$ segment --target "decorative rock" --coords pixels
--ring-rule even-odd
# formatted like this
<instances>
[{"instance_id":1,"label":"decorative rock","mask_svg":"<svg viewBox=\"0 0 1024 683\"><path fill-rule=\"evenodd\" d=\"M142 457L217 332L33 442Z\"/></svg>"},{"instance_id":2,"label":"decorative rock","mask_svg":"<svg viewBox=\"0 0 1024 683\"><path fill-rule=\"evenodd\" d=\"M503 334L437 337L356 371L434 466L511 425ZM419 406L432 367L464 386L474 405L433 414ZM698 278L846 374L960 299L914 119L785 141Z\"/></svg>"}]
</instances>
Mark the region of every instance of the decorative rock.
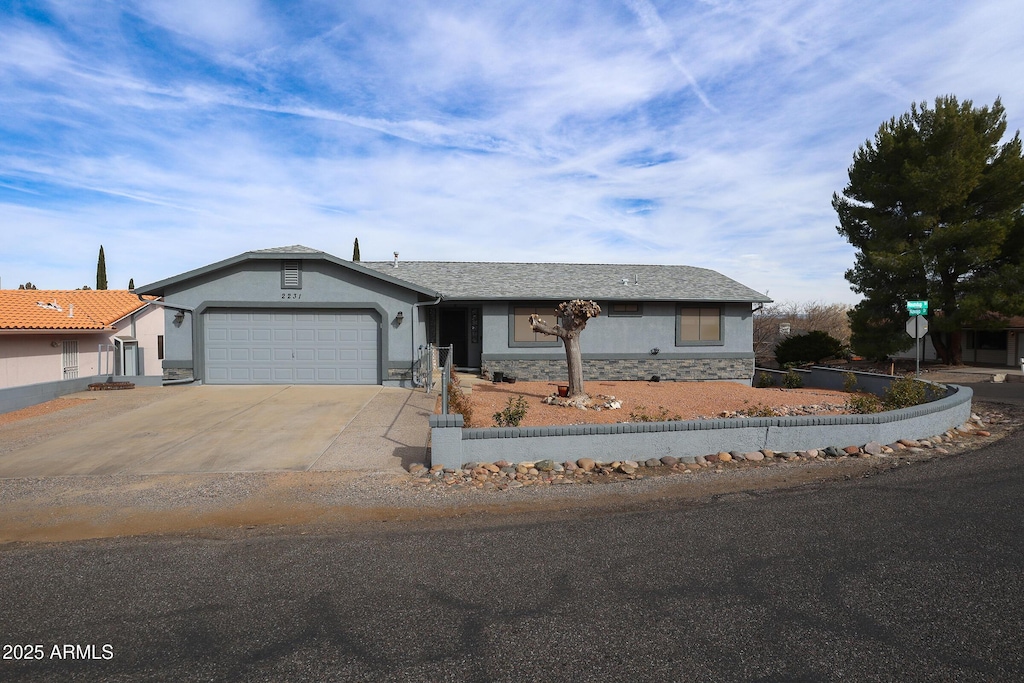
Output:
<instances>
[{"instance_id":1,"label":"decorative rock","mask_svg":"<svg viewBox=\"0 0 1024 683\"><path fill-rule=\"evenodd\" d=\"M807 457L810 458L815 458L819 457L820 453L819 450L815 449L811 449L807 451L806 450Z\"/></svg>"},{"instance_id":2,"label":"decorative rock","mask_svg":"<svg viewBox=\"0 0 1024 683\"><path fill-rule=\"evenodd\" d=\"M496 464L490 464L490 463L483 466L486 470L492 473L496 473L500 471L501 468Z\"/></svg>"},{"instance_id":3,"label":"decorative rock","mask_svg":"<svg viewBox=\"0 0 1024 683\"><path fill-rule=\"evenodd\" d=\"M655 458L651 458L645 461L645 466L650 467L658 467L662 464L661 461Z\"/></svg>"},{"instance_id":4,"label":"decorative rock","mask_svg":"<svg viewBox=\"0 0 1024 683\"><path fill-rule=\"evenodd\" d=\"M934 444L929 440L920 440L918 443L921 448L930 449L934 447Z\"/></svg>"},{"instance_id":5,"label":"decorative rock","mask_svg":"<svg viewBox=\"0 0 1024 683\"><path fill-rule=\"evenodd\" d=\"M576 463L578 467L586 472L589 472L595 469L596 465L596 461L590 458L579 458Z\"/></svg>"},{"instance_id":6,"label":"decorative rock","mask_svg":"<svg viewBox=\"0 0 1024 683\"><path fill-rule=\"evenodd\" d=\"M437 465L432 465L429 470L431 473L435 473L443 471L443 466L439 464L435 464Z\"/></svg>"},{"instance_id":7,"label":"decorative rock","mask_svg":"<svg viewBox=\"0 0 1024 683\"><path fill-rule=\"evenodd\" d=\"M759 451L756 451L743 454L745 460L757 462L765 460L765 455Z\"/></svg>"},{"instance_id":8,"label":"decorative rock","mask_svg":"<svg viewBox=\"0 0 1024 683\"><path fill-rule=\"evenodd\" d=\"M628 475L635 474L637 467L629 462L625 462L618 465L617 469L621 472Z\"/></svg>"},{"instance_id":9,"label":"decorative rock","mask_svg":"<svg viewBox=\"0 0 1024 683\"><path fill-rule=\"evenodd\" d=\"M978 430L975 434L980 437L987 437L991 436L991 432L984 430Z\"/></svg>"},{"instance_id":10,"label":"decorative rock","mask_svg":"<svg viewBox=\"0 0 1024 683\"><path fill-rule=\"evenodd\" d=\"M838 457L844 454L841 450L833 446L831 446L824 449L825 450L819 454L829 457Z\"/></svg>"},{"instance_id":11,"label":"decorative rock","mask_svg":"<svg viewBox=\"0 0 1024 683\"><path fill-rule=\"evenodd\" d=\"M536 462L533 466L538 470L544 472L549 472L554 470L555 464L553 460L548 459L544 459Z\"/></svg>"},{"instance_id":12,"label":"decorative rock","mask_svg":"<svg viewBox=\"0 0 1024 683\"><path fill-rule=\"evenodd\" d=\"M765 458L770 458L775 457L775 452L771 450L767 449L763 449L760 451L764 457Z\"/></svg>"},{"instance_id":13,"label":"decorative rock","mask_svg":"<svg viewBox=\"0 0 1024 683\"><path fill-rule=\"evenodd\" d=\"M679 459L673 456L664 456L660 458L661 464L667 467L671 467L676 465L679 463Z\"/></svg>"},{"instance_id":14,"label":"decorative rock","mask_svg":"<svg viewBox=\"0 0 1024 683\"><path fill-rule=\"evenodd\" d=\"M860 452L860 448L857 446L848 446L841 450L848 455L855 455Z\"/></svg>"},{"instance_id":15,"label":"decorative rock","mask_svg":"<svg viewBox=\"0 0 1024 683\"><path fill-rule=\"evenodd\" d=\"M503 460L499 460L494 463L499 469L508 467L512 464L507 461L502 459Z\"/></svg>"},{"instance_id":16,"label":"decorative rock","mask_svg":"<svg viewBox=\"0 0 1024 683\"><path fill-rule=\"evenodd\" d=\"M639 467L639 465L636 461L632 460L627 460L622 463L623 464L629 466L635 469Z\"/></svg>"},{"instance_id":17,"label":"decorative rock","mask_svg":"<svg viewBox=\"0 0 1024 683\"><path fill-rule=\"evenodd\" d=\"M718 454L720 462L728 462L733 459L730 453L723 452Z\"/></svg>"},{"instance_id":18,"label":"decorative rock","mask_svg":"<svg viewBox=\"0 0 1024 683\"><path fill-rule=\"evenodd\" d=\"M710 463L716 463L720 461L722 453L718 453L714 454L710 454L703 457L703 461ZM698 461L700 461L702 457L698 456Z\"/></svg>"},{"instance_id":19,"label":"decorative rock","mask_svg":"<svg viewBox=\"0 0 1024 683\"><path fill-rule=\"evenodd\" d=\"M877 442L873 441L866 444L863 448L864 452L871 455L876 456L882 454L883 450L883 446Z\"/></svg>"},{"instance_id":20,"label":"decorative rock","mask_svg":"<svg viewBox=\"0 0 1024 683\"><path fill-rule=\"evenodd\" d=\"M409 472L412 474L417 474L422 472L427 468L421 463L413 463L409 468Z\"/></svg>"},{"instance_id":21,"label":"decorative rock","mask_svg":"<svg viewBox=\"0 0 1024 683\"><path fill-rule=\"evenodd\" d=\"M920 448L920 445L918 441L910 439L901 439L897 442L908 448Z\"/></svg>"},{"instance_id":22,"label":"decorative rock","mask_svg":"<svg viewBox=\"0 0 1024 683\"><path fill-rule=\"evenodd\" d=\"M532 467L527 470L527 474L533 475L537 475L540 473L538 469L534 467Z\"/></svg>"},{"instance_id":23,"label":"decorative rock","mask_svg":"<svg viewBox=\"0 0 1024 683\"><path fill-rule=\"evenodd\" d=\"M703 456L699 455L694 457L694 463L695 463L701 466L707 466L707 459Z\"/></svg>"}]
</instances>

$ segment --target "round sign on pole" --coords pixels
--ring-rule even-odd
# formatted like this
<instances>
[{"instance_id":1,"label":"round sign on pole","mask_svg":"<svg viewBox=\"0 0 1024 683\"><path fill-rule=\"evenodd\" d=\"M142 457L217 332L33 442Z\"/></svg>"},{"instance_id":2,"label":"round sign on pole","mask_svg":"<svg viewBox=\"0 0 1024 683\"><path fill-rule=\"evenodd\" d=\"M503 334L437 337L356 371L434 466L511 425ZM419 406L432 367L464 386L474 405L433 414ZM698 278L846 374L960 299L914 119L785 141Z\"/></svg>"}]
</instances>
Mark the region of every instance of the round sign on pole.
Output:
<instances>
[{"instance_id":1,"label":"round sign on pole","mask_svg":"<svg viewBox=\"0 0 1024 683\"><path fill-rule=\"evenodd\" d=\"M925 336L928 331L928 320L924 317L919 315L911 317L907 322L906 327L907 334L914 338L919 339Z\"/></svg>"}]
</instances>

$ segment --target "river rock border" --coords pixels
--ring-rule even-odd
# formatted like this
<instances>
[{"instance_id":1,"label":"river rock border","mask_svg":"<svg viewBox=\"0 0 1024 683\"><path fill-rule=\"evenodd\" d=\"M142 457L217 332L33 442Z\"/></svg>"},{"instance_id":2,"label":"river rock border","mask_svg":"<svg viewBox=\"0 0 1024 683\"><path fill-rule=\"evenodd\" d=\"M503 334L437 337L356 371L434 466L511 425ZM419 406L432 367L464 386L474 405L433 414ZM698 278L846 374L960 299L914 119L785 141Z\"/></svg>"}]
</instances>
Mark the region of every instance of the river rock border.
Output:
<instances>
[{"instance_id":1,"label":"river rock border","mask_svg":"<svg viewBox=\"0 0 1024 683\"><path fill-rule=\"evenodd\" d=\"M791 452L775 452L767 449L745 453L736 451L680 458L665 455L661 459L602 461L586 458L559 463L549 459L533 462L468 463L459 469L435 465L429 468L417 463L410 467L410 486L424 489L502 491L534 486L539 487L578 484L597 484L670 475L688 475L781 464L857 458L873 458L880 459L926 454L944 455L961 447L970 447L970 438L986 438L992 436L981 417L972 414L970 419L958 428L924 439L905 439L886 445L872 441L862 446L829 447Z\"/></svg>"},{"instance_id":2,"label":"river rock border","mask_svg":"<svg viewBox=\"0 0 1024 683\"><path fill-rule=\"evenodd\" d=\"M645 423L593 424L547 427L463 429L463 416L456 414L431 416L431 465L460 471L466 463L518 463L562 459L554 454L573 454L574 461L585 458L608 463L622 460L624 455L635 462L655 460L668 456L683 461L713 453L796 452L819 448L823 444L890 444L905 440L925 439L965 424L969 420L973 392L967 386L947 385L947 395L941 399L909 408L866 415L829 415L771 418L742 418Z\"/></svg>"}]
</instances>

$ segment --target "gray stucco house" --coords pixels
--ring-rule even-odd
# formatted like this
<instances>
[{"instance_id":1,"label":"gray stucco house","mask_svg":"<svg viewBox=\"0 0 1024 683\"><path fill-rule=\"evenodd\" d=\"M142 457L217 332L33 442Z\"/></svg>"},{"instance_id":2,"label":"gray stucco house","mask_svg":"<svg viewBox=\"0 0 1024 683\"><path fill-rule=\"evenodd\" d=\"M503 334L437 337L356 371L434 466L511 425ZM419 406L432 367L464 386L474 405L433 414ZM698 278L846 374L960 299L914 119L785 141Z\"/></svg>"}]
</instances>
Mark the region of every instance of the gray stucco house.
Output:
<instances>
[{"instance_id":1,"label":"gray stucco house","mask_svg":"<svg viewBox=\"0 0 1024 683\"><path fill-rule=\"evenodd\" d=\"M576 298L597 300L603 311L580 336L587 380L635 380L657 375L663 380L729 380L749 383L753 375L752 310L771 299L712 270L687 266L439 262L352 262L301 245L249 252L136 289L137 294L160 296L166 306L165 377L191 376L208 384L378 384L411 386L414 362L424 344L452 345L456 366L512 374L523 380L563 379L566 370L560 340L533 332L526 321L533 312L552 323L556 304Z\"/></svg>"}]
</instances>

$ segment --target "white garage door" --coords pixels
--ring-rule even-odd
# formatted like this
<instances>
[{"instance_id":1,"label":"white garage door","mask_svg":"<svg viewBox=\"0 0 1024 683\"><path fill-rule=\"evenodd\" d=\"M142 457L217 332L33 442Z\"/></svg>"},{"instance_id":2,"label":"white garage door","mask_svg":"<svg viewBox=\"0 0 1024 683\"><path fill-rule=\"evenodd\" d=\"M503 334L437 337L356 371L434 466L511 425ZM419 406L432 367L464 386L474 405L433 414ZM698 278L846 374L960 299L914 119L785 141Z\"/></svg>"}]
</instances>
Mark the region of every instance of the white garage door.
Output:
<instances>
[{"instance_id":1,"label":"white garage door","mask_svg":"<svg viewBox=\"0 0 1024 683\"><path fill-rule=\"evenodd\" d=\"M210 309L204 313L205 339L205 382L212 384L379 384L379 316L375 311L355 310L293 311L249 309Z\"/></svg>"}]
</instances>

